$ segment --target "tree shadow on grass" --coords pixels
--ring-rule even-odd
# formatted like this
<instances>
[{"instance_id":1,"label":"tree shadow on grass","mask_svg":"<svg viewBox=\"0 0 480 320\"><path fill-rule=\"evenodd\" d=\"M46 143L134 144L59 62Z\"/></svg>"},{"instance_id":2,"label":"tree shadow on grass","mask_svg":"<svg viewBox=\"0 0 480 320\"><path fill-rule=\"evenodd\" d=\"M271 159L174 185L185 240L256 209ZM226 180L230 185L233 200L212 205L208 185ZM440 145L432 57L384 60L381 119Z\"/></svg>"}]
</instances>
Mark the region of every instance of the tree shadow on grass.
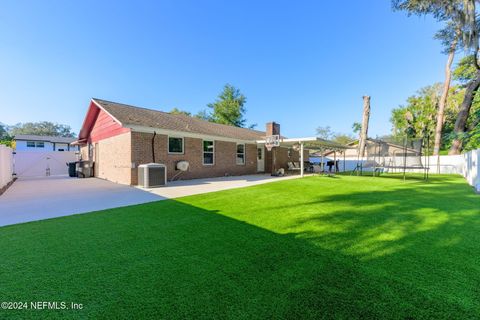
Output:
<instances>
[{"instance_id":1,"label":"tree shadow on grass","mask_svg":"<svg viewBox=\"0 0 480 320\"><path fill-rule=\"evenodd\" d=\"M403 305L411 303L419 306L417 299L430 297L423 302L426 309L437 310L438 302L456 305L450 309L440 308L444 313L441 317L480 314L479 300L480 276L480 264L476 253L480 248L480 197L474 194L464 182L456 177L435 177L429 182L401 182L384 188L382 184L385 180L381 178L364 179L365 183L379 184L359 191L335 189L338 185L334 183L331 190L325 190L325 185L320 185L318 196L303 195L302 191L312 187L323 179L307 180L300 186L282 186L289 191L278 194L279 198L288 197L287 201L258 202L259 210L249 205L244 213L232 210L225 206L218 206L221 213L282 233L294 234L297 240L304 240L337 258L342 260L346 257L354 259L356 272L365 273L374 281L387 286L393 292L409 292L409 296L394 300ZM248 192L231 200L249 203ZM463 309L465 313L459 312L457 308Z\"/></svg>"},{"instance_id":2,"label":"tree shadow on grass","mask_svg":"<svg viewBox=\"0 0 480 320\"><path fill-rule=\"evenodd\" d=\"M203 209L173 200L168 200L148 204L1 228L0 238L1 260L0 295L4 301L69 301L83 303L83 310L0 311L0 317L39 318L206 318L250 319L255 318L369 318L428 318L474 317L479 308L473 309L452 298L437 296L400 277L390 277L386 274L378 274L355 255L346 254L344 249L325 248L317 242L347 241L345 236L333 235L320 236L307 232L303 234L280 234ZM358 216L353 219L359 219L348 231L353 238L361 239L363 231L379 224ZM349 212L338 212L322 219L296 222L301 223L340 223L338 215L343 215L346 220L352 220Z\"/></svg>"},{"instance_id":3,"label":"tree shadow on grass","mask_svg":"<svg viewBox=\"0 0 480 320\"><path fill-rule=\"evenodd\" d=\"M384 283L391 283L398 291L409 287L413 295L403 301L408 302L416 299L415 294L421 292L427 294L436 303L426 302L425 306L433 309L438 301L454 303L475 315L480 317L480 261L475 253L480 250L480 197L474 194L463 184L447 184L433 182L426 188L418 188L412 189L401 186L392 190L363 191L345 194L336 194L325 197L319 197L317 205L328 203L338 204L331 210L298 218L292 223L298 231L297 237L307 240L319 247L359 259L362 270L378 279L383 279ZM462 317L452 310L449 314L455 318ZM316 205L314 200L309 206Z\"/></svg>"}]
</instances>

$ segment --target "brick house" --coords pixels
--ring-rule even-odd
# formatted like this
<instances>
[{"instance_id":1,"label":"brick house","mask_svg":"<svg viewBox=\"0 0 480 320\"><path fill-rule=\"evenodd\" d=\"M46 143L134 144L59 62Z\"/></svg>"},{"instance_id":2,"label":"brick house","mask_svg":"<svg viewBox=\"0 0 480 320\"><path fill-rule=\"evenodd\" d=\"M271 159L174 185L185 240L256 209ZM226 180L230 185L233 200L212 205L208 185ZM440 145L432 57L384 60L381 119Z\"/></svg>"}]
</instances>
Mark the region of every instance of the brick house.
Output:
<instances>
[{"instance_id":1,"label":"brick house","mask_svg":"<svg viewBox=\"0 0 480 320\"><path fill-rule=\"evenodd\" d=\"M165 164L167 168L167 175L169 180L177 174L176 163L180 161L189 161L189 170L177 176L182 179L188 179L251 174L262 172L271 172L275 168L287 168L287 161L300 161L300 153L291 147L278 147L268 152L264 145L265 136L280 134L280 125L274 122L266 124L266 132L213 123L185 115L174 114L92 98L76 144L80 145L82 159L94 161L94 176L122 184L137 185L137 165L154 162ZM304 150L304 159L308 159L308 150Z\"/></svg>"}]
</instances>

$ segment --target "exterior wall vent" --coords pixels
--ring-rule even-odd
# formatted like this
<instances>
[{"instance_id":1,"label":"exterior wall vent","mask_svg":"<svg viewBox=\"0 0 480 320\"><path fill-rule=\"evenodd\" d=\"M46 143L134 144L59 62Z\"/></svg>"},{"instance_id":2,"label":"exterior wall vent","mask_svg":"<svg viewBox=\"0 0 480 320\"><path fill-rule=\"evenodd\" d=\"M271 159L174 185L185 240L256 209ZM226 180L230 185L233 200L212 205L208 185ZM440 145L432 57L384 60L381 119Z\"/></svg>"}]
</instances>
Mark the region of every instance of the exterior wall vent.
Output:
<instances>
[{"instance_id":1,"label":"exterior wall vent","mask_svg":"<svg viewBox=\"0 0 480 320\"><path fill-rule=\"evenodd\" d=\"M138 185L145 188L159 187L167 185L167 168L164 164L150 163L148 164L143 164L138 166Z\"/></svg>"}]
</instances>

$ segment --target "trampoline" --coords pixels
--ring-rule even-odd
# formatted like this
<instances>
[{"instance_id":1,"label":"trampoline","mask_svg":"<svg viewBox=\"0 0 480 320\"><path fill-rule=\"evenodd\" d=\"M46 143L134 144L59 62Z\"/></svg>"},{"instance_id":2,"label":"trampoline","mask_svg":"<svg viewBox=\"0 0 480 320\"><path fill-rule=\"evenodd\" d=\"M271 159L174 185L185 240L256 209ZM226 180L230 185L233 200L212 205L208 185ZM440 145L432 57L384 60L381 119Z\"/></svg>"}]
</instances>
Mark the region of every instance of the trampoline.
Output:
<instances>
[{"instance_id":1,"label":"trampoline","mask_svg":"<svg viewBox=\"0 0 480 320\"><path fill-rule=\"evenodd\" d=\"M375 176L385 172L394 173L402 173L405 181L407 173L411 172L418 173L423 173L423 179L428 181L429 175L429 147L430 141L428 136L425 138L410 139L406 138L393 140L372 139L368 139L366 143L366 157L361 158L357 156L357 164L354 170L358 175L363 175L364 169L368 169Z\"/></svg>"}]
</instances>

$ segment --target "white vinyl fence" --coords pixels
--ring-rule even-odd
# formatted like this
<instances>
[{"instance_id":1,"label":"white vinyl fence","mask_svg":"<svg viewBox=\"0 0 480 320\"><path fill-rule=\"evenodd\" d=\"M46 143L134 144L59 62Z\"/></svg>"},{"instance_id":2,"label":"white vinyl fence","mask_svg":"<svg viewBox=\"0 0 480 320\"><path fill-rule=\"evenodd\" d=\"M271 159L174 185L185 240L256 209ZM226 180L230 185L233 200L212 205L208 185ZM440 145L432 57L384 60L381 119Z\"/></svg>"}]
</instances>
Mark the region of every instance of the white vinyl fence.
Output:
<instances>
[{"instance_id":1,"label":"white vinyl fence","mask_svg":"<svg viewBox=\"0 0 480 320\"><path fill-rule=\"evenodd\" d=\"M425 166L429 165L429 174L459 174L465 177L468 183L480 191L480 148L461 155L443 155L439 157L435 156L421 157L421 164ZM342 171L350 171L355 169L358 162L364 163L368 160L365 158L358 160L355 158L344 158L340 156L337 157L339 170ZM406 163L419 164L419 157L407 157ZM322 160L318 157L311 157L310 162L319 162ZM422 170L416 169L407 169L406 172L423 172ZM324 163L333 159L333 157L324 157ZM373 169L371 168L364 168L364 171L370 171ZM389 157L385 158L385 162L388 163ZM399 171L399 169L389 169L393 171L395 170Z\"/></svg>"},{"instance_id":2,"label":"white vinyl fence","mask_svg":"<svg viewBox=\"0 0 480 320\"><path fill-rule=\"evenodd\" d=\"M13 175L13 160L12 149L4 145L0 145L0 189L1 189L7 185L13 178L12 173Z\"/></svg>"},{"instance_id":3,"label":"white vinyl fence","mask_svg":"<svg viewBox=\"0 0 480 320\"><path fill-rule=\"evenodd\" d=\"M39 177L62 175L68 175L68 168L66 163L77 161L77 157L76 152L72 151L67 152L51 151L52 152L24 151L16 151L14 155L14 170L18 178Z\"/></svg>"},{"instance_id":4,"label":"white vinyl fence","mask_svg":"<svg viewBox=\"0 0 480 320\"><path fill-rule=\"evenodd\" d=\"M476 190L480 192L480 149L477 149L464 154L464 161L463 174L466 179L468 183L476 188Z\"/></svg>"}]
</instances>

